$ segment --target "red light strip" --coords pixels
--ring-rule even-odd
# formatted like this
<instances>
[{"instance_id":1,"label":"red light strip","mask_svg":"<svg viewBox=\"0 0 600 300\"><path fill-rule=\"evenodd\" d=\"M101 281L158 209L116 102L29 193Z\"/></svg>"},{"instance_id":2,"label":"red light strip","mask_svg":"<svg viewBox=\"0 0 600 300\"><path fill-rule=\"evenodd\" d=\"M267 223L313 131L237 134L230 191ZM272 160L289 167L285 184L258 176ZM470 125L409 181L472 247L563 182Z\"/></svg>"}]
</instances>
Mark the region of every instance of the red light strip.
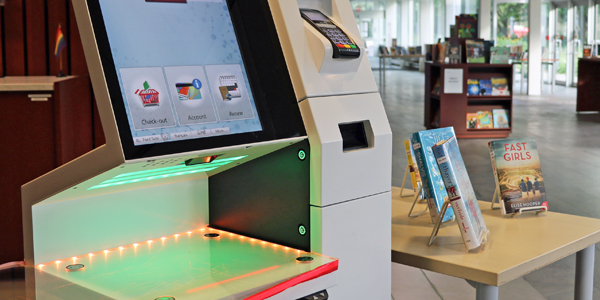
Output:
<instances>
[{"instance_id":1,"label":"red light strip","mask_svg":"<svg viewBox=\"0 0 600 300\"><path fill-rule=\"evenodd\" d=\"M209 288L222 284L232 281L251 276L268 271L275 269L279 267L279 265L278 265L271 267L260 270L243 275L218 282L204 286L200 287L187 291L187 293L192 293L201 290Z\"/></svg>"},{"instance_id":2,"label":"red light strip","mask_svg":"<svg viewBox=\"0 0 600 300\"><path fill-rule=\"evenodd\" d=\"M302 274L296 277L281 283L259 293L244 299L245 300L262 300L273 296L282 292L287 289L302 283L328 274L338 270L339 262L338 260L319 267L311 271Z\"/></svg>"}]
</instances>

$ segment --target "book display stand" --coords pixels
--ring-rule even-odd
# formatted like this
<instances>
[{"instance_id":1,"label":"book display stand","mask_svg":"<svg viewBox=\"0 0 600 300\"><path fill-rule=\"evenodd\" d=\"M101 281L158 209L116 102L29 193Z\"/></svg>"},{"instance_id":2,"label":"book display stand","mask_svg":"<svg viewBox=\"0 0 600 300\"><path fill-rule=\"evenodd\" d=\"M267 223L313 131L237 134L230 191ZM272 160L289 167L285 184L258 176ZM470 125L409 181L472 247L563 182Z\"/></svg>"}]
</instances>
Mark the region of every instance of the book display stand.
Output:
<instances>
[{"instance_id":1,"label":"book display stand","mask_svg":"<svg viewBox=\"0 0 600 300\"><path fill-rule=\"evenodd\" d=\"M512 131L512 126L505 128L467 128L467 114L482 111L491 111L495 109L503 109L507 111L509 124L512 125L513 66L509 64L492 64L474 63L448 64L427 62L425 70L426 81L425 85L424 118L424 126L428 129L432 129L453 126L457 138L507 138ZM484 80L492 77L507 78L509 95L505 96L481 95L468 95L468 86L467 81L471 79ZM451 78L448 74L461 74Z\"/></svg>"},{"instance_id":2,"label":"book display stand","mask_svg":"<svg viewBox=\"0 0 600 300\"><path fill-rule=\"evenodd\" d=\"M521 208L516 212L512 214L508 214L512 217L520 215L524 212L530 212L535 211L536 215L547 211L547 207L543 206L533 206L531 207ZM491 209L494 210L498 210L502 208L494 205L496 204L500 204L500 193L498 188L496 188L496 189L493 196L491 204Z\"/></svg>"},{"instance_id":3,"label":"book display stand","mask_svg":"<svg viewBox=\"0 0 600 300\"><path fill-rule=\"evenodd\" d=\"M410 219L411 218L417 217L424 213L428 211L429 205L427 205L425 209L419 213L413 214L412 213L414 209L415 205L419 200L419 196L423 190L423 186L421 185L419 190L417 194L415 195L414 200L408 215ZM426 199L423 199L423 201L426 201Z\"/></svg>"},{"instance_id":4,"label":"book display stand","mask_svg":"<svg viewBox=\"0 0 600 300\"><path fill-rule=\"evenodd\" d=\"M450 200L446 200L443 204L440 213L439 217L435 224L429 240L428 246L431 246L434 242L438 234L444 216L447 209L451 204L450 205ZM487 243L487 238L490 234L490 230L486 230L485 237L481 244L480 249ZM456 217L454 216L451 221L454 221Z\"/></svg>"},{"instance_id":5,"label":"book display stand","mask_svg":"<svg viewBox=\"0 0 600 300\"><path fill-rule=\"evenodd\" d=\"M403 178L402 185L402 187L400 191L400 197L405 197L414 196L414 200L411 208L408 215L410 218L417 217L424 213L428 211L428 206L422 211L418 213L413 215L412 213L416 203L419 201L419 197L423 191L423 186L421 181L417 181L417 185L419 186L419 189L417 193L412 192L414 193L411 195L403 195L404 187L410 168L408 164ZM424 202L427 200L422 198L420 202Z\"/></svg>"}]
</instances>

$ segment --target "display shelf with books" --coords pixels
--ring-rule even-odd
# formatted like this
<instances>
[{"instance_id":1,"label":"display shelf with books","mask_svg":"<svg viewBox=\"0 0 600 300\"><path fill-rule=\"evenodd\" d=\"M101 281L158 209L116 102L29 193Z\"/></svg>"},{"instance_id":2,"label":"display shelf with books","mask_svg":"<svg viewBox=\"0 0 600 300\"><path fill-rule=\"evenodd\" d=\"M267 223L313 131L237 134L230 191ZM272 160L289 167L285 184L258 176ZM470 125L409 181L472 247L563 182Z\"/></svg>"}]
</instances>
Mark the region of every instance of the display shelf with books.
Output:
<instances>
[{"instance_id":1,"label":"display shelf with books","mask_svg":"<svg viewBox=\"0 0 600 300\"><path fill-rule=\"evenodd\" d=\"M427 62L426 67L424 126L428 129L453 126L458 138L507 138L512 131L511 121L513 108L512 97L513 67L509 64L446 64ZM477 118L477 114L486 116ZM494 120L496 116L499 120Z\"/></svg>"}]
</instances>

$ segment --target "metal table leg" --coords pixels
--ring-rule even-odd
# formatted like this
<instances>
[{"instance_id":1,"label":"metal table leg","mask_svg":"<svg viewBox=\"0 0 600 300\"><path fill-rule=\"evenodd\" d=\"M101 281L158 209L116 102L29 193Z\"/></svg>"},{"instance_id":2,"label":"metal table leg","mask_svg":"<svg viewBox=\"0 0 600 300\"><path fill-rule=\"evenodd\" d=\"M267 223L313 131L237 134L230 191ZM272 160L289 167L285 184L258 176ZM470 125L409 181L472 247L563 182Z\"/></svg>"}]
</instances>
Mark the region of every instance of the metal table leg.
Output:
<instances>
[{"instance_id":1,"label":"metal table leg","mask_svg":"<svg viewBox=\"0 0 600 300\"><path fill-rule=\"evenodd\" d=\"M476 283L476 300L498 300L499 290L498 286L494 286L481 283Z\"/></svg>"},{"instance_id":2,"label":"metal table leg","mask_svg":"<svg viewBox=\"0 0 600 300\"><path fill-rule=\"evenodd\" d=\"M552 65L552 72L551 77L552 75L551 91L553 94L555 85L556 66L556 62L553 62Z\"/></svg>"},{"instance_id":3,"label":"metal table leg","mask_svg":"<svg viewBox=\"0 0 600 300\"><path fill-rule=\"evenodd\" d=\"M594 267L595 249L595 245L592 245L576 253L576 267L575 290L575 300L592 300L593 294L593 285Z\"/></svg>"}]
</instances>

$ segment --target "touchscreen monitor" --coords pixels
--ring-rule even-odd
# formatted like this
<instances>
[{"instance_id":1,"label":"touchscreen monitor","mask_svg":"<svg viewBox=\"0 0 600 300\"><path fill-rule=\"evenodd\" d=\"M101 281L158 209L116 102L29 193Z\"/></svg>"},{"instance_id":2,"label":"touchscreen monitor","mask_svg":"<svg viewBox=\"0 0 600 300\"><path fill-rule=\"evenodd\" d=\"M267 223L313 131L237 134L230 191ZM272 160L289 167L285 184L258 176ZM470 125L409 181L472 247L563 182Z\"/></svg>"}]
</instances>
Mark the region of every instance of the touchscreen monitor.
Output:
<instances>
[{"instance_id":1,"label":"touchscreen monitor","mask_svg":"<svg viewBox=\"0 0 600 300\"><path fill-rule=\"evenodd\" d=\"M112 0L99 0L101 9L131 134L134 145L162 143L181 140L206 138L213 136L262 131L261 123L227 4L220 0L162 0L141 0L134 1Z\"/></svg>"}]
</instances>

